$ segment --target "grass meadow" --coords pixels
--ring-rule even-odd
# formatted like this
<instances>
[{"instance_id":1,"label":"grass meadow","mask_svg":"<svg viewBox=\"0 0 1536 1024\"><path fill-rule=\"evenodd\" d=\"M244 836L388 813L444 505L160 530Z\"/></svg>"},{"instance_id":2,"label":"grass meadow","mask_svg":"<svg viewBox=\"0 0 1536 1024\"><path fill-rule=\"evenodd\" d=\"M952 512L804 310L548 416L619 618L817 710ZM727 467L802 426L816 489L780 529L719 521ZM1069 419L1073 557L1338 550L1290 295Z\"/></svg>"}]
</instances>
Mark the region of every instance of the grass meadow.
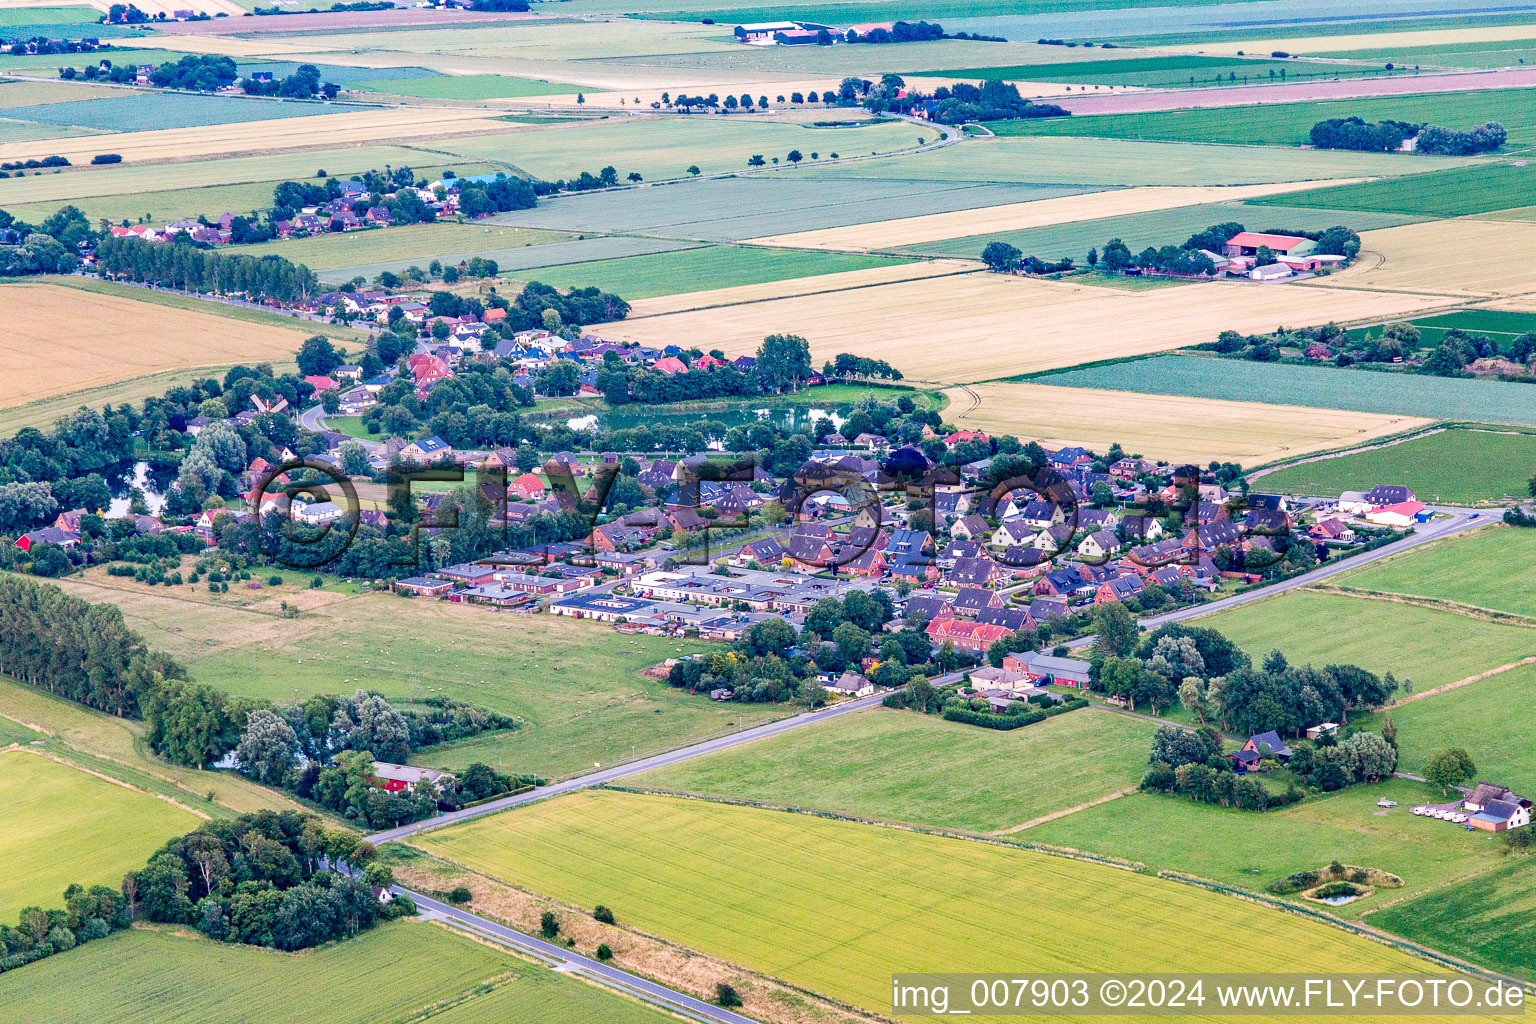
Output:
<instances>
[{"instance_id":1,"label":"grass meadow","mask_svg":"<svg viewBox=\"0 0 1536 1024\"><path fill-rule=\"evenodd\" d=\"M1441 686L1536 654L1536 632L1521 626L1497 624L1449 612L1395 602L1306 591L1294 591L1202 617L1199 624L1223 632L1259 662L1269 651L1279 649L1292 664L1355 664L1377 673L1392 671L1399 681L1410 680L1416 693Z\"/></svg>"},{"instance_id":2,"label":"grass meadow","mask_svg":"<svg viewBox=\"0 0 1536 1024\"><path fill-rule=\"evenodd\" d=\"M1375 591L1419 596L1471 605L1536 618L1536 596L1528 588L1530 569L1536 558L1536 530L1494 526L1449 538L1373 564L1336 578L1339 584Z\"/></svg>"},{"instance_id":3,"label":"grass meadow","mask_svg":"<svg viewBox=\"0 0 1536 1024\"><path fill-rule=\"evenodd\" d=\"M144 634L150 644L185 662L193 678L233 694L277 700L370 689L405 699L440 694L519 717L523 727L417 752L416 760L453 770L477 759L510 771L562 776L602 763L659 751L784 715L779 706L720 704L639 675L640 670L677 654L706 649L707 645L646 636L624 637L605 625L548 615L519 616L483 608L385 594L308 591L297 585L229 595L208 595L204 589L148 587L92 570L86 581L60 581L66 590L93 601L109 601L122 607L129 625ZM283 600L303 609L297 621L280 616Z\"/></svg>"},{"instance_id":4,"label":"grass meadow","mask_svg":"<svg viewBox=\"0 0 1536 1024\"><path fill-rule=\"evenodd\" d=\"M566 233L475 223L435 222L356 231L348 233L325 233L308 237L229 247L223 251L256 256L279 255L318 271L359 264L409 260L425 265L448 253L485 251L569 241L574 237Z\"/></svg>"},{"instance_id":5,"label":"grass meadow","mask_svg":"<svg viewBox=\"0 0 1536 1024\"><path fill-rule=\"evenodd\" d=\"M5 717L0 717L0 748L16 744L30 743L41 738L41 734L17 722Z\"/></svg>"},{"instance_id":6,"label":"grass meadow","mask_svg":"<svg viewBox=\"0 0 1536 1024\"><path fill-rule=\"evenodd\" d=\"M1351 919L1370 909L1498 865L1503 844L1494 836L1457 829L1442 822L1412 816L1410 806L1440 797L1438 787L1396 779L1306 801L1277 811L1257 813L1200 804L1179 797L1140 793L1048 822L1022 833L1022 839L1138 860L1152 868L1181 871L1255 891L1294 872L1322 868L1334 861L1388 871L1404 878L1404 889L1384 889L1335 911ZM1399 806L1383 813L1376 803L1380 797L1398 801Z\"/></svg>"},{"instance_id":7,"label":"grass meadow","mask_svg":"<svg viewBox=\"0 0 1536 1024\"><path fill-rule=\"evenodd\" d=\"M1135 786L1143 773L1153 725L1135 719L1085 710L1010 732L981 729L910 712L877 709L836 719L815 728L785 734L640 775L635 785L781 803L882 819L981 832L1001 830Z\"/></svg>"},{"instance_id":8,"label":"grass meadow","mask_svg":"<svg viewBox=\"0 0 1536 1024\"><path fill-rule=\"evenodd\" d=\"M1253 106L1212 107L1147 113L1108 114L991 123L989 127L1000 135L1039 136L1083 136L1247 145L1297 146L1306 142L1312 126L1320 120L1356 116L1376 122L1384 118L1469 126L1493 119L1505 125L1513 145L1536 141L1536 112L1532 111L1524 90L1510 89L1265 104L1261 116L1254 116ZM1412 169L1419 157L1403 155L1395 159L1404 172Z\"/></svg>"},{"instance_id":9,"label":"grass meadow","mask_svg":"<svg viewBox=\"0 0 1536 1024\"><path fill-rule=\"evenodd\" d=\"M1016 968L1020 950L1028 950L1032 971L1206 970L1217 956L1232 970L1423 970L1425 962L1323 925L1190 887L1102 865L988 844L791 813L613 792L582 792L419 837L418 845L467 867L584 908L603 903L630 926L878 1013L889 1006L889 974L921 964L924 970L1004 971ZM1234 931L1265 935L1265 941L1235 944L1226 940Z\"/></svg>"},{"instance_id":10,"label":"grass meadow","mask_svg":"<svg viewBox=\"0 0 1536 1024\"><path fill-rule=\"evenodd\" d=\"M1289 78L1351 76L1381 74L1380 70L1355 64L1316 62L1301 64L1286 61L1183 54L1171 54L1148 57L1130 57L1002 67L980 67L924 72L925 77L965 79L996 79L1038 82L1059 82L1147 87L1167 87L1240 84L1252 82L1278 80L1283 68Z\"/></svg>"},{"instance_id":11,"label":"grass meadow","mask_svg":"<svg viewBox=\"0 0 1536 1024\"><path fill-rule=\"evenodd\" d=\"M5 806L5 828L0 831L0 859L7 867L0 875L0 920L14 921L21 908L31 905L62 907L62 893L71 883L117 885L125 871L136 869L168 839L194 829L200 819L182 808L27 751L0 752L0 806Z\"/></svg>"},{"instance_id":12,"label":"grass meadow","mask_svg":"<svg viewBox=\"0 0 1536 1024\"><path fill-rule=\"evenodd\" d=\"M1292 193L1283 198L1283 205L1301 205L1345 211L1401 213L1433 217L1457 217L1536 204L1536 168L1522 161L1514 163L1481 163L1409 177L1379 180ZM1273 196L1253 199L1255 205L1280 205Z\"/></svg>"},{"instance_id":13,"label":"grass meadow","mask_svg":"<svg viewBox=\"0 0 1536 1024\"><path fill-rule=\"evenodd\" d=\"M533 269L520 274L560 288L595 286L631 300L735 286L769 283L784 280L901 265L912 261L886 257L758 247L722 245Z\"/></svg>"},{"instance_id":14,"label":"grass meadow","mask_svg":"<svg viewBox=\"0 0 1536 1024\"><path fill-rule=\"evenodd\" d=\"M1464 505L1526 497L1529 476L1536 467L1536 434L1495 432L1484 430L1449 429L1383 447L1288 467L1262 477L1264 487L1284 493L1335 496L1343 490L1368 490L1377 483L1407 484L1421 501Z\"/></svg>"},{"instance_id":15,"label":"grass meadow","mask_svg":"<svg viewBox=\"0 0 1536 1024\"><path fill-rule=\"evenodd\" d=\"M1212 364L1208 357L1170 355L1063 371L1031 379L1044 384L1247 401L1261 400L1272 403L1409 415L1427 418L1536 426L1536 406L1526 384L1451 378L1315 366L1290 365L1233 360Z\"/></svg>"},{"instance_id":16,"label":"grass meadow","mask_svg":"<svg viewBox=\"0 0 1536 1024\"><path fill-rule=\"evenodd\" d=\"M458 75L426 77L390 78L381 74L379 78L355 82L351 87L363 92L425 98L452 99L473 101L490 99L569 94L574 90L571 85L492 74Z\"/></svg>"},{"instance_id":17,"label":"grass meadow","mask_svg":"<svg viewBox=\"0 0 1536 1024\"><path fill-rule=\"evenodd\" d=\"M1368 924L1530 981L1536 980L1536 874L1529 863L1510 863L1496 871L1387 908L1367 917Z\"/></svg>"},{"instance_id":18,"label":"grass meadow","mask_svg":"<svg viewBox=\"0 0 1536 1024\"><path fill-rule=\"evenodd\" d=\"M209 940L184 929L134 928L0 977L0 999L16 1019L41 1024L60 1024L87 1019L137 1024L174 1020L186 1024L264 1024L276 1020L324 1019L332 1024L354 1024L431 1019L449 1024L545 1024L552 1021L600 1020L617 1024L659 1024L669 1017L595 987L577 982L436 925L405 920L387 924L348 940L295 954Z\"/></svg>"}]
</instances>

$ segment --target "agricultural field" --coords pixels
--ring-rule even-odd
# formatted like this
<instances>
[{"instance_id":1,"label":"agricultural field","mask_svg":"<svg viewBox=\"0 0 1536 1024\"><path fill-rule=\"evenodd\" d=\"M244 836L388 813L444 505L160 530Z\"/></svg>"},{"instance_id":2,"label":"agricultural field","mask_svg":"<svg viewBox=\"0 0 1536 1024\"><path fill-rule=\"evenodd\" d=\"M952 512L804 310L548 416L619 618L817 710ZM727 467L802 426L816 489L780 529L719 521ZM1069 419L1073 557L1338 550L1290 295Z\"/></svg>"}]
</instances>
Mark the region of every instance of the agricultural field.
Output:
<instances>
[{"instance_id":1,"label":"agricultural field","mask_svg":"<svg viewBox=\"0 0 1536 1024\"><path fill-rule=\"evenodd\" d=\"M507 770L563 777L592 764L652 753L782 716L787 709L772 705L721 705L640 675L640 670L677 654L706 649L703 645L647 636L623 637L605 625L548 615L514 616L482 608L382 594L307 591L297 584L226 597L178 588L151 588L92 569L85 580L60 580L61 587L87 600L119 604L129 625L187 666L193 678L233 694L277 700L374 688L390 697L422 697L440 694L519 717L522 727L420 752L417 760L452 770L479 759ZM279 613L283 599L304 609L299 628ZM317 634L328 638L323 646L312 643Z\"/></svg>"},{"instance_id":2,"label":"agricultural field","mask_svg":"<svg viewBox=\"0 0 1536 1024\"><path fill-rule=\"evenodd\" d=\"M949 393L954 406L950 417L959 427L1036 439L1049 446L1078 445L1104 451L1117 442L1146 457L1181 462L1231 461L1251 465L1315 451L1333 449L1428 425L1433 421L1371 413L1313 410L1280 405L1193 398L1166 398L1154 403L1133 392L1066 389L1039 383L1003 382L972 385Z\"/></svg>"},{"instance_id":3,"label":"agricultural field","mask_svg":"<svg viewBox=\"0 0 1536 1024\"><path fill-rule=\"evenodd\" d=\"M1379 562L1339 577L1339 584L1373 591L1418 596L1480 607L1536 619L1536 597L1524 585L1531 563L1536 560L1536 531L1496 526L1459 535ZM1452 454L1447 459L1467 458Z\"/></svg>"},{"instance_id":4,"label":"agricultural field","mask_svg":"<svg viewBox=\"0 0 1536 1024\"><path fill-rule=\"evenodd\" d=\"M1278 81L1283 70L1288 80L1303 80L1309 77L1352 77L1384 74L1381 69L1350 63L1331 63L1320 61L1302 63L1280 60L1172 54L997 67L978 67L922 72L924 76L937 78L1022 80L1081 84L1169 88L1208 85L1246 84L1250 81Z\"/></svg>"},{"instance_id":5,"label":"agricultural field","mask_svg":"<svg viewBox=\"0 0 1536 1024\"><path fill-rule=\"evenodd\" d=\"M1536 875L1529 864L1511 863L1498 870L1374 913L1366 921L1371 925L1526 980L1536 977Z\"/></svg>"},{"instance_id":6,"label":"agricultural field","mask_svg":"<svg viewBox=\"0 0 1536 1024\"><path fill-rule=\"evenodd\" d=\"M1528 663L1448 691L1399 704L1389 711L1399 734L1400 758L1399 770L1422 775L1433 752L1453 745L1469 751L1478 769L1478 778L1509 786L1521 795L1536 790L1536 720L1524 711L1536 704L1536 665ZM1366 727L1379 727L1381 714L1362 722Z\"/></svg>"},{"instance_id":7,"label":"agricultural field","mask_svg":"<svg viewBox=\"0 0 1536 1024\"><path fill-rule=\"evenodd\" d=\"M875 256L755 247L718 245L663 253L542 268L528 274L541 282L562 288L596 286L631 300L729 287L746 287L787 280L907 266L912 261Z\"/></svg>"},{"instance_id":8,"label":"agricultural field","mask_svg":"<svg viewBox=\"0 0 1536 1024\"><path fill-rule=\"evenodd\" d=\"M1536 116L1529 108L1524 90L1506 89L1264 104L1262 117L1256 116L1252 106L1209 107L1144 113L1118 113L989 123L988 128L1002 136L1085 136L1116 139L1282 146L1306 144L1311 127L1320 120L1356 116L1377 122L1383 118L1429 122L1466 127L1496 119L1510 132L1509 146L1516 147L1536 142ZM1385 173L1411 173L1422 157L1412 155L1389 156L1400 170Z\"/></svg>"},{"instance_id":9,"label":"agricultural field","mask_svg":"<svg viewBox=\"0 0 1536 1024\"><path fill-rule=\"evenodd\" d=\"M862 270L853 270L752 285L730 286L708 290L689 291L652 298L641 298L633 303L629 319L723 306L870 287L878 285L958 274L974 274L982 272L981 264L970 261L933 259L912 261L889 259L880 265Z\"/></svg>"},{"instance_id":10,"label":"agricultural field","mask_svg":"<svg viewBox=\"0 0 1536 1024\"><path fill-rule=\"evenodd\" d=\"M1322 188L1288 195L1283 200L1260 198L1253 201L1261 205L1300 205L1341 210L1411 214L1427 217L1458 217L1536 204L1536 167L1522 161L1514 163L1478 163L1457 169L1436 171L1421 175Z\"/></svg>"},{"instance_id":11,"label":"agricultural field","mask_svg":"<svg viewBox=\"0 0 1536 1024\"><path fill-rule=\"evenodd\" d=\"M264 99L210 96L169 92L165 93L138 93L8 108L5 116L44 123L118 132L189 128L277 119L310 117L323 114L361 111L367 108L344 104L323 104L295 101L276 102Z\"/></svg>"},{"instance_id":12,"label":"agricultural field","mask_svg":"<svg viewBox=\"0 0 1536 1024\"><path fill-rule=\"evenodd\" d=\"M6 808L6 827L0 831L0 858L8 865L0 881L0 918L11 922L25 905L61 906L63 890L72 883L118 885L124 872L137 868L166 840L195 828L200 820L182 807L25 750L0 753L0 804Z\"/></svg>"},{"instance_id":13,"label":"agricultural field","mask_svg":"<svg viewBox=\"0 0 1536 1024\"><path fill-rule=\"evenodd\" d=\"M1035 378L1040 384L1133 391L1144 394L1181 395L1244 401L1260 398L1292 405L1408 415L1436 419L1491 422L1536 426L1536 413L1527 384L1450 378L1314 366L1270 364L1228 359L1213 367L1205 356L1160 356L1152 358L1077 369Z\"/></svg>"},{"instance_id":14,"label":"agricultural field","mask_svg":"<svg viewBox=\"0 0 1536 1024\"><path fill-rule=\"evenodd\" d=\"M865 817L980 832L1002 830L1128 789L1140 781L1153 726L1135 719L1086 709L1013 731L986 730L911 712L875 709L643 774L632 781L637 786L726 796L832 811Z\"/></svg>"},{"instance_id":15,"label":"agricultural field","mask_svg":"<svg viewBox=\"0 0 1536 1024\"><path fill-rule=\"evenodd\" d=\"M585 791L417 838L427 850L511 883L585 908L603 902L636 928L877 1012L889 1006L889 974L916 962L931 970L1004 971L1027 948L1036 971L1207 969L1217 955L1230 970L1425 970L1427 963L1329 927L1198 889L1101 865L998 846L804 815L657 797ZM1235 931L1264 933L1267 942L1235 945L1222 940ZM835 877L837 899L828 902L826 885Z\"/></svg>"},{"instance_id":16,"label":"agricultural field","mask_svg":"<svg viewBox=\"0 0 1536 1024\"><path fill-rule=\"evenodd\" d=\"M1420 332L1422 346L1429 347L1437 345L1451 329L1456 329L1487 338L1505 352L1520 335L1536 332L1536 313L1502 309L1471 308L1443 314L1415 318L1406 322ZM1351 328L1348 333L1352 340L1358 340L1369 334L1379 336L1382 331L1382 324L1371 327Z\"/></svg>"},{"instance_id":17,"label":"agricultural field","mask_svg":"<svg viewBox=\"0 0 1536 1024\"><path fill-rule=\"evenodd\" d=\"M169 367L203 367L292 357L307 334L300 328L287 329L139 302L128 298L39 283L11 283L0 286L9 312L7 331L0 347L11 370L0 385L0 406L10 407L87 389L103 387L143 375L162 373ZM73 324L66 332L58 328L65 320ZM62 365L71 368L67 374L58 372ZM134 344L123 343L131 335Z\"/></svg>"},{"instance_id":18,"label":"agricultural field","mask_svg":"<svg viewBox=\"0 0 1536 1024\"><path fill-rule=\"evenodd\" d=\"M508 248L474 249L459 251L439 249L408 258L372 263L337 266L318 273L322 283L339 284L358 276L371 280L382 271L389 270L398 273L413 265L425 265L435 258L446 264L457 263L477 255L497 262L500 277L538 277L519 273L539 268L696 248L701 243L629 236L598 236L538 245L518 245ZM559 237L553 232L531 230L527 234ZM481 222L479 226L491 231L496 226L490 222ZM477 238L465 235L477 241L494 237L482 235Z\"/></svg>"},{"instance_id":19,"label":"agricultural field","mask_svg":"<svg viewBox=\"0 0 1536 1024\"><path fill-rule=\"evenodd\" d=\"M967 140L958 145L902 157L890 157L816 169L816 177L842 179L893 178L924 181L967 181L1065 183L1085 185L1235 185L1389 175L1457 166L1464 162L1455 158L1416 156L1409 162L1400 155L1319 150L1257 151L1249 147L1088 138L1002 137Z\"/></svg>"},{"instance_id":20,"label":"agricultural field","mask_svg":"<svg viewBox=\"0 0 1536 1024\"><path fill-rule=\"evenodd\" d=\"M1344 490L1368 490L1377 483L1396 483L1410 486L1421 501L1463 505L1527 498L1527 484L1536 462L1536 434L1482 430L1450 429L1389 445L1289 466L1263 476L1263 487L1283 493L1335 496Z\"/></svg>"},{"instance_id":21,"label":"agricultural field","mask_svg":"<svg viewBox=\"0 0 1536 1024\"><path fill-rule=\"evenodd\" d=\"M665 186L615 192L594 191L555 198L533 209L497 215L498 222L571 231L628 232L712 241L735 241L800 232L891 221L892 216L946 215L1093 192L1092 188L1061 185L950 183L869 180L830 182L796 172L668 182Z\"/></svg>"},{"instance_id":22,"label":"agricultural field","mask_svg":"<svg viewBox=\"0 0 1536 1024\"><path fill-rule=\"evenodd\" d=\"M1490 869L1502 861L1502 844L1496 836L1459 830L1444 822L1412 816L1410 807L1439 797L1439 788L1395 778L1375 785L1363 785L1262 814L1195 803L1178 797L1141 793L1066 816L1030 829L1020 837L1030 841L1133 859L1155 869L1183 871L1256 892L1294 872L1323 868L1333 861L1392 872L1405 880L1403 889L1378 889L1373 895L1334 910L1349 919L1382 905ZM1398 801L1399 806L1384 812L1376 804L1382 798Z\"/></svg>"},{"instance_id":23,"label":"agricultural field","mask_svg":"<svg viewBox=\"0 0 1536 1024\"><path fill-rule=\"evenodd\" d=\"M1436 304L1439 300L1394 293L1200 283L1145 292L1112 291L1075 284L983 274L804 296L633 320L602 326L604 336L662 346L680 336L706 336L732 355L755 352L763 337L779 331L808 337L815 364L848 350L889 361L914 380L956 382L987 380L1089 362L1168 350L1197 339L1214 338L1220 330L1269 331L1279 322L1316 322L1402 315ZM932 344L940 328L947 344ZM1017 332L1026 323L1029 331L1020 339Z\"/></svg>"},{"instance_id":24,"label":"agricultural field","mask_svg":"<svg viewBox=\"0 0 1536 1024\"><path fill-rule=\"evenodd\" d=\"M1536 43L1529 39L1530 38L1417 45L1413 44L1345 50L1325 53L1318 56L1349 60L1371 61L1379 64L1390 61L1401 66L1437 66L1476 69L1501 68L1536 62Z\"/></svg>"},{"instance_id":25,"label":"agricultural field","mask_svg":"<svg viewBox=\"0 0 1536 1024\"><path fill-rule=\"evenodd\" d=\"M351 88L364 93L381 93L399 96L474 101L492 99L566 94L571 91L570 85L490 74L474 75L394 78L385 77L356 81Z\"/></svg>"},{"instance_id":26,"label":"agricultural field","mask_svg":"<svg viewBox=\"0 0 1536 1024\"><path fill-rule=\"evenodd\" d=\"M1081 268L1090 249L1101 250L1110 239L1119 238L1135 253L1146 247L1182 244L1189 236L1216 223L1237 222L1257 231L1270 227L1317 231L1341 224L1359 231L1401 225L1419 219L1405 214L1343 212L1329 209L1257 207L1235 202L1191 205L1009 230L1000 230L909 245L892 245L888 247L927 255L978 256L988 243L998 241L1014 245L1022 252L1053 260L1070 256ZM1116 197L1136 189L1107 194L1104 209L1112 209ZM1083 203L1084 212L1091 212L1091 203Z\"/></svg>"},{"instance_id":27,"label":"agricultural field","mask_svg":"<svg viewBox=\"0 0 1536 1024\"><path fill-rule=\"evenodd\" d=\"M456 1024L535 1024L555 1020L602 1020L625 1024L657 1024L669 1018L604 990L567 978L439 926L404 920L384 925L345 941L296 954L208 940L187 930L132 929L0 977L0 1000L35 1024L58 1024L87 1018L141 1024L173 1019L191 1024L263 1024L274 1019L312 1019L320 1015L336 1024L373 1024L385 1020L414 1020L426 1015Z\"/></svg>"},{"instance_id":28,"label":"agricultural field","mask_svg":"<svg viewBox=\"0 0 1536 1024\"><path fill-rule=\"evenodd\" d=\"M1200 625L1221 631L1259 662L1272 650L1280 650L1292 664L1355 664L1378 673L1392 672L1400 682L1411 681L1415 694L1462 680L1536 654L1536 633L1523 626L1498 624L1444 611L1392 601L1303 591L1293 591L1200 618Z\"/></svg>"},{"instance_id":29,"label":"agricultural field","mask_svg":"<svg viewBox=\"0 0 1536 1024\"><path fill-rule=\"evenodd\" d=\"M572 236L564 233L493 225L434 222L343 233L327 233L309 237L227 247L221 251L259 256L277 255L320 271L353 264L407 260L425 265L443 253L485 251L546 244L571 240Z\"/></svg>"},{"instance_id":30,"label":"agricultural field","mask_svg":"<svg viewBox=\"0 0 1536 1024\"><path fill-rule=\"evenodd\" d=\"M1327 283L1347 287L1415 290L1492 297L1536 291L1536 269L1503 257L1506 252L1522 251L1536 243L1536 223L1525 221L1462 220L1439 221L1361 232L1362 257L1351 267L1330 276Z\"/></svg>"}]
</instances>

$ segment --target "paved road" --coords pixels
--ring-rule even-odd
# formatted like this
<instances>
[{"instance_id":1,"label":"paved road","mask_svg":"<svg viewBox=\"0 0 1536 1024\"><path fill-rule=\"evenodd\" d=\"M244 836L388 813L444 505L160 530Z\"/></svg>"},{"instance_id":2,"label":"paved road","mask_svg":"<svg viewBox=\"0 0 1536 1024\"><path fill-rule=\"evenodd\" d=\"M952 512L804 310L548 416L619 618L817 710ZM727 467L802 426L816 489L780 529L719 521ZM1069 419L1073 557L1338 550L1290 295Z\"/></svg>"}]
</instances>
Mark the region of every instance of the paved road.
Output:
<instances>
[{"instance_id":1,"label":"paved road","mask_svg":"<svg viewBox=\"0 0 1536 1024\"><path fill-rule=\"evenodd\" d=\"M1164 624L1186 620L1222 611L1315 583L1424 544L1499 521L1497 517L1460 508L1429 506L1433 511L1451 516L1449 520L1436 520L1424 525L1411 536L1362 554L1323 566L1288 580L1214 601L1140 619L1142 628L1154 629ZM1091 644L1095 638L1093 633L1070 641L1066 646L1078 648Z\"/></svg>"},{"instance_id":2,"label":"paved road","mask_svg":"<svg viewBox=\"0 0 1536 1024\"><path fill-rule=\"evenodd\" d=\"M515 950L549 965L562 973L581 976L687 1018L712 1024L756 1024L752 1019L650 981L644 978L473 914L461 910L414 891L395 886L392 891L410 897L429 919L444 920L480 938Z\"/></svg>"}]
</instances>

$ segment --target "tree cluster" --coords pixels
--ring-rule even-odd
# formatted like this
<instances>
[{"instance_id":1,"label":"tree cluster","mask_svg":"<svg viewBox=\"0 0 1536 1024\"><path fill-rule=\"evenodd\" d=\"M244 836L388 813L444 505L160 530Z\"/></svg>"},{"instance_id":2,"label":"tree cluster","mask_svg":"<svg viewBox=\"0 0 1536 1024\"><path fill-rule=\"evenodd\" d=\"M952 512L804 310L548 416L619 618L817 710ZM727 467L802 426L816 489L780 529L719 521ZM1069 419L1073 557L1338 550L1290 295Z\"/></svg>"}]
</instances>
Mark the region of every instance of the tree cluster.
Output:
<instances>
[{"instance_id":1,"label":"tree cluster","mask_svg":"<svg viewBox=\"0 0 1536 1024\"><path fill-rule=\"evenodd\" d=\"M1319 121L1310 129L1309 138L1312 145L1319 148L1361 151L1392 152L1401 148L1404 141L1417 135L1421 128L1420 124L1385 119L1378 123L1367 122L1356 116Z\"/></svg>"},{"instance_id":2,"label":"tree cluster","mask_svg":"<svg viewBox=\"0 0 1536 1024\"><path fill-rule=\"evenodd\" d=\"M319 289L317 276L308 267L275 255L258 257L220 253L193 243L185 233L179 233L171 243L151 243L138 238L105 236L96 249L98 271L105 276L215 294L243 293L254 299L288 303L305 300Z\"/></svg>"},{"instance_id":3,"label":"tree cluster","mask_svg":"<svg viewBox=\"0 0 1536 1024\"><path fill-rule=\"evenodd\" d=\"M106 885L94 885L88 889L73 883L64 892L65 909L46 910L30 905L19 912L17 926L0 925L0 974L104 937L131 924L128 902L123 894Z\"/></svg>"},{"instance_id":4,"label":"tree cluster","mask_svg":"<svg viewBox=\"0 0 1536 1024\"><path fill-rule=\"evenodd\" d=\"M896 21L890 29L876 28L861 34L851 28L844 33L844 41L850 43L860 43L881 44L939 40L947 37L941 25L922 21L914 22Z\"/></svg>"}]
</instances>

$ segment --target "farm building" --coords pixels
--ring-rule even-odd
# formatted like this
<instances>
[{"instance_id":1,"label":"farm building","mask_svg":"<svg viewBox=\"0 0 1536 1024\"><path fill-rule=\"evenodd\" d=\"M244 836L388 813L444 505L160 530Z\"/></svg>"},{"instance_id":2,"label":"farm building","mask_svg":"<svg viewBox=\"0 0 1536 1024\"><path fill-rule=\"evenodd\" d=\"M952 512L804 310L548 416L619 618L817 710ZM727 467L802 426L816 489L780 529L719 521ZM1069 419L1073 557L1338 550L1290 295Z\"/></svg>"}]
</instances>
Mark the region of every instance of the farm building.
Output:
<instances>
[{"instance_id":1,"label":"farm building","mask_svg":"<svg viewBox=\"0 0 1536 1024\"><path fill-rule=\"evenodd\" d=\"M740 24L733 29L736 40L749 44L770 45L774 43L774 38L777 33L797 32L801 30L801 26L794 22L781 21L775 22Z\"/></svg>"},{"instance_id":2,"label":"farm building","mask_svg":"<svg viewBox=\"0 0 1536 1024\"><path fill-rule=\"evenodd\" d=\"M455 777L451 774L434 769L375 761L370 781L378 781L383 789L389 792L413 792L417 785L424 781L439 785L446 780L451 781Z\"/></svg>"},{"instance_id":3,"label":"farm building","mask_svg":"<svg viewBox=\"0 0 1536 1024\"><path fill-rule=\"evenodd\" d=\"M1420 501L1406 501L1381 507L1365 514L1363 518L1374 524L1395 527L1408 527L1417 522L1423 522L1428 516L1426 506Z\"/></svg>"},{"instance_id":4,"label":"farm building","mask_svg":"<svg viewBox=\"0 0 1536 1024\"><path fill-rule=\"evenodd\" d=\"M1487 783L1479 783L1463 803L1463 809L1472 814L1467 825L1484 831L1501 832L1530 825L1531 802L1516 795L1506 787Z\"/></svg>"},{"instance_id":5,"label":"farm building","mask_svg":"<svg viewBox=\"0 0 1536 1024\"><path fill-rule=\"evenodd\" d=\"M1261 248L1267 248L1278 256L1289 255L1298 255L1309 250L1313 244L1311 240L1300 237L1244 231L1235 235L1225 243L1224 252L1227 257L1256 256Z\"/></svg>"},{"instance_id":6,"label":"farm building","mask_svg":"<svg viewBox=\"0 0 1536 1024\"><path fill-rule=\"evenodd\" d=\"M1022 673L1032 684L1044 681L1060 685L1076 687L1086 687L1089 681L1090 663L1083 660L1051 656L1032 651L1008 654L1004 659L1003 668L1008 671Z\"/></svg>"}]
</instances>

